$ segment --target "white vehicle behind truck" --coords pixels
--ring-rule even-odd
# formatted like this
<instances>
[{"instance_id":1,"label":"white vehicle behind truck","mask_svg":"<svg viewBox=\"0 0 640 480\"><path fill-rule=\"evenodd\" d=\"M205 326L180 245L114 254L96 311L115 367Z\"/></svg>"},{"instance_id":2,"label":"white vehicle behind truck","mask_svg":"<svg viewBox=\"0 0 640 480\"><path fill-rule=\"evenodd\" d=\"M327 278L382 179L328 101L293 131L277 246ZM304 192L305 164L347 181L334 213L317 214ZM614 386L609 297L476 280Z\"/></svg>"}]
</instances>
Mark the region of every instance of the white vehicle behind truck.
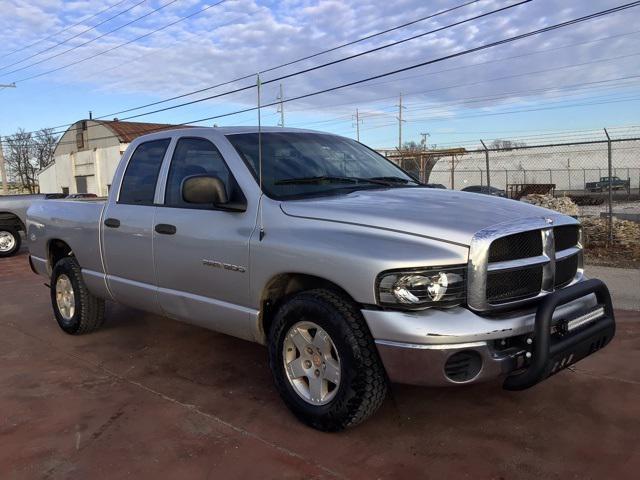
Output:
<instances>
[{"instance_id":1,"label":"white vehicle behind truck","mask_svg":"<svg viewBox=\"0 0 640 480\"><path fill-rule=\"evenodd\" d=\"M526 389L605 346L616 332L613 310L606 285L583 276L581 229L576 219L517 201L485 195L428 188L364 145L336 135L294 129L238 127L171 130L141 137L131 143L116 172L109 198L103 202L48 201L35 203L28 211L28 234L32 269L49 280L54 314L62 330L73 335L98 330L104 319L105 299L267 345L275 384L286 405L303 421L320 430L336 431L363 421L383 403L389 381L434 386L454 386L500 378L508 390Z\"/></svg>"}]
</instances>

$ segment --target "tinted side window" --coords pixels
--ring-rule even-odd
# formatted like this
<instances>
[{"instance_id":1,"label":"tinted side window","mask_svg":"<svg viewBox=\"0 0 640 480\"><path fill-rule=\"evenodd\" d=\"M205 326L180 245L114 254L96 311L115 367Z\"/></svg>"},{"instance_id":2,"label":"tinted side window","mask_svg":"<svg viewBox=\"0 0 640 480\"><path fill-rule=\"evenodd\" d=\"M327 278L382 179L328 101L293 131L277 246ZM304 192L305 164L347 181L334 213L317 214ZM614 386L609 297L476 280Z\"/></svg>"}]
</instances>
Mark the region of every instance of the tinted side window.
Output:
<instances>
[{"instance_id":1,"label":"tinted side window","mask_svg":"<svg viewBox=\"0 0 640 480\"><path fill-rule=\"evenodd\" d=\"M119 203L148 205L153 204L155 189L159 173L164 156L171 139L162 139L143 143L138 146L132 156L129 162L123 178L119 199Z\"/></svg>"},{"instance_id":2,"label":"tinted side window","mask_svg":"<svg viewBox=\"0 0 640 480\"><path fill-rule=\"evenodd\" d=\"M187 203L183 200L181 188L184 180L189 177L197 175L211 175L220 178L225 185L229 197L233 198L236 190L235 183L218 149L208 140L201 138L182 138L178 142L174 151L168 176L165 198L165 206L181 208L194 208L209 209L211 206Z\"/></svg>"}]
</instances>

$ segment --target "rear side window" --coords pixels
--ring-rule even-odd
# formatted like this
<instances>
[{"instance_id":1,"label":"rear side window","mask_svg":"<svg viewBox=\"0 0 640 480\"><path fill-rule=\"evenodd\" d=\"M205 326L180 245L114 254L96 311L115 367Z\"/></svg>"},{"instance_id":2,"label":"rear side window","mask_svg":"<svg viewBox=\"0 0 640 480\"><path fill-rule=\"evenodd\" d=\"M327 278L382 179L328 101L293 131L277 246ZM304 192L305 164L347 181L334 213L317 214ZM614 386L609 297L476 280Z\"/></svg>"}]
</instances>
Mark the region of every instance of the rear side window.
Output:
<instances>
[{"instance_id":1,"label":"rear side window","mask_svg":"<svg viewBox=\"0 0 640 480\"><path fill-rule=\"evenodd\" d=\"M165 206L179 208L210 209L210 206L187 203L183 199L181 190L183 181L192 176L204 175L217 176L225 185L227 193L232 200L238 194L238 188L221 154L215 146L208 140L201 138L186 137L179 140L174 151L168 176L165 198Z\"/></svg>"},{"instance_id":2,"label":"rear side window","mask_svg":"<svg viewBox=\"0 0 640 480\"><path fill-rule=\"evenodd\" d=\"M153 204L156 184L164 156L171 139L161 139L140 144L136 149L129 162L123 178L122 185L120 190L119 203L147 205Z\"/></svg>"}]
</instances>

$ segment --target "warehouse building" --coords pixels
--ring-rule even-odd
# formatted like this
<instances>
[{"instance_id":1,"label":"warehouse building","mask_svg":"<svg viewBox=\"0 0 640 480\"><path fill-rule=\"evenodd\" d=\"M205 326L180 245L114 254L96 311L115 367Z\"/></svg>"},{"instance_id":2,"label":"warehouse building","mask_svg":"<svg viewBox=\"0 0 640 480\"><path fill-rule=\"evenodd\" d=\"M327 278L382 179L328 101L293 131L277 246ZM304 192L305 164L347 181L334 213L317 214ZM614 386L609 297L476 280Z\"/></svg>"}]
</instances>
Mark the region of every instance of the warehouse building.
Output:
<instances>
[{"instance_id":1,"label":"warehouse building","mask_svg":"<svg viewBox=\"0 0 640 480\"><path fill-rule=\"evenodd\" d=\"M69 194L78 193L91 193L101 196L107 196L117 166L129 143L140 135L180 127L176 125L119 121L115 119L110 121L88 119L75 122L60 138L54 152L54 162L38 173L40 192Z\"/></svg>"}]
</instances>

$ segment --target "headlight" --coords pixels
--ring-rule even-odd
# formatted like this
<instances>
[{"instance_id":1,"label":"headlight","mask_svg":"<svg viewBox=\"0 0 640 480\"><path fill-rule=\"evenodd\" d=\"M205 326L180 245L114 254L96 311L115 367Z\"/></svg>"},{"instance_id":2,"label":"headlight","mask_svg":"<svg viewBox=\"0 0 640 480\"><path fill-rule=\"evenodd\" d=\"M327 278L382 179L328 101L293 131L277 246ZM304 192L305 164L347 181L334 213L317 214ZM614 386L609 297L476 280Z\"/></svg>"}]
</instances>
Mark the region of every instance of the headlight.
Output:
<instances>
[{"instance_id":1,"label":"headlight","mask_svg":"<svg viewBox=\"0 0 640 480\"><path fill-rule=\"evenodd\" d=\"M445 267L399 271L388 271L380 274L376 282L378 303L383 306L393 306L411 309L423 309L429 307L449 307L459 305L465 301L465 276L466 266L456 266L454 267Z\"/></svg>"}]
</instances>

